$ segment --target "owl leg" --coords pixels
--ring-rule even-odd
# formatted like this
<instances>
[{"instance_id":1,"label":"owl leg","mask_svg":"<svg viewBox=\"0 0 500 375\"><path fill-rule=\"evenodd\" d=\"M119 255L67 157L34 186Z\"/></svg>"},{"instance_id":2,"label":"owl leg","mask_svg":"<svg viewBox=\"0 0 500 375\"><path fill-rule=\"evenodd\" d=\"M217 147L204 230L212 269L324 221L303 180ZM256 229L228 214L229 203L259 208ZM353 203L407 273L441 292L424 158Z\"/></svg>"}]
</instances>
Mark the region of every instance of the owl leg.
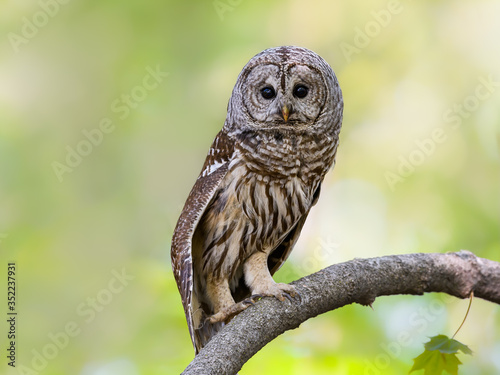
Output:
<instances>
[{"instance_id":1,"label":"owl leg","mask_svg":"<svg viewBox=\"0 0 500 375\"><path fill-rule=\"evenodd\" d=\"M257 251L247 259L243 266L245 281L248 287L250 288L252 295L272 296L284 302L285 298L289 299L298 295L298 293L292 285L281 283L276 283L273 279L269 271L267 263L268 253Z\"/></svg>"},{"instance_id":2,"label":"owl leg","mask_svg":"<svg viewBox=\"0 0 500 375\"><path fill-rule=\"evenodd\" d=\"M228 322L231 318L252 305L254 301L250 298L239 303L235 303L230 290L228 280L224 278L218 279L210 275L207 278L207 284L206 286L207 294L213 306L214 314L206 319L213 324L219 322Z\"/></svg>"}]
</instances>

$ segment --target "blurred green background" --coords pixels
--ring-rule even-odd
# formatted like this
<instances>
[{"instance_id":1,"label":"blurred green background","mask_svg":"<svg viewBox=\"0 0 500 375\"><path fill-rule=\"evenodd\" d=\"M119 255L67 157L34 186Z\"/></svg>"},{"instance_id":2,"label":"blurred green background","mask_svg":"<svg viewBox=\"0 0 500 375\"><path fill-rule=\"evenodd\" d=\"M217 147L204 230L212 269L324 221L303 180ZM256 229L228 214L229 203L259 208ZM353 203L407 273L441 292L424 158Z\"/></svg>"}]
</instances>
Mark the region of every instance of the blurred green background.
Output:
<instances>
[{"instance_id":1,"label":"blurred green background","mask_svg":"<svg viewBox=\"0 0 500 375\"><path fill-rule=\"evenodd\" d=\"M235 0L175 2L48 0L6 0L0 4L0 175L0 278L4 281L8 260L17 262L18 353L16 371L6 366L5 349L7 324L2 317L0 374L71 374L92 375L179 374L191 360L193 353L178 292L170 267L170 239L180 211L214 137L224 122L227 102L239 71L253 55L268 47L290 44L312 48L329 62L339 78L346 104L336 169L326 177L320 201L311 213L296 250L275 279L288 282L332 264L350 259L401 253L470 250L482 257L500 261L500 110L499 1L478 0L422 1L262 1ZM397 296L377 299L373 309L354 305L314 318L268 345L244 366L239 374L406 374L428 337L440 333L452 335L462 320L469 302L437 295L419 297ZM467 321L457 337L476 353L471 357L462 355L462 374L500 374L500 307L476 298ZM1 286L1 306L6 306L6 287Z\"/></svg>"}]
</instances>

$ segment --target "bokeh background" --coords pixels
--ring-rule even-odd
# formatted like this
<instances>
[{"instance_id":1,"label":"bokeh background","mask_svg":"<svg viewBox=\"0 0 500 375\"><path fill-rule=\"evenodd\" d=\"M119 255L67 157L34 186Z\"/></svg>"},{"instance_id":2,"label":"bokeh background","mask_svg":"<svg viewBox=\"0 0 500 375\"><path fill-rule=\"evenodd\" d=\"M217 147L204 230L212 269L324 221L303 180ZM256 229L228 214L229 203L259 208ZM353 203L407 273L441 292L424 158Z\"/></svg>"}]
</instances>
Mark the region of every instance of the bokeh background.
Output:
<instances>
[{"instance_id":1,"label":"bokeh background","mask_svg":"<svg viewBox=\"0 0 500 375\"><path fill-rule=\"evenodd\" d=\"M179 374L194 357L181 304L170 266L170 241L175 223L213 138L223 124L227 102L239 71L252 56L267 47L291 44L315 50L331 64L339 79L346 102L336 169L326 177L318 205L313 209L294 254L275 278L288 282L334 263L351 259L401 253L470 250L482 257L500 261L499 221L500 211L500 29L498 0L397 1L389 0L334 2L325 0L268 2L263 0L177 1L5 0L0 6L0 279L4 281L8 261L17 262L18 349L16 370L6 366L5 351L7 324L2 317L0 374L69 374L92 375ZM441 333L451 336L462 321L468 302L439 295L379 297L372 308L352 305L316 318L272 342L247 363L239 374L406 374L428 337ZM474 351L474 356L461 356L463 374L500 374L500 307L475 298L468 319L457 337ZM1 312L6 304L6 286L0 287Z\"/></svg>"}]
</instances>

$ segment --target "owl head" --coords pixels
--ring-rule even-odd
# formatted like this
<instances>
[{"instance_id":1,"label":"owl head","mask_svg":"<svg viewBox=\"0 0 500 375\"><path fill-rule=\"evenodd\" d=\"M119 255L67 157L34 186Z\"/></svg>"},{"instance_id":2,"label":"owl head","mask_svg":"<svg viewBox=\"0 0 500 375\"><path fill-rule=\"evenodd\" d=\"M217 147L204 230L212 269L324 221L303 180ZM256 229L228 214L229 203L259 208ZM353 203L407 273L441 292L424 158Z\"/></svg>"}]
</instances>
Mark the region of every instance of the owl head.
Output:
<instances>
[{"instance_id":1,"label":"owl head","mask_svg":"<svg viewBox=\"0 0 500 375\"><path fill-rule=\"evenodd\" d=\"M342 117L343 103L342 95L337 78L328 63L317 54L307 49L293 46L284 46L265 50L253 57L245 66L239 75L229 102L225 127L228 133L282 129L302 131L309 129L314 131L327 130L337 133L340 129Z\"/></svg>"}]
</instances>

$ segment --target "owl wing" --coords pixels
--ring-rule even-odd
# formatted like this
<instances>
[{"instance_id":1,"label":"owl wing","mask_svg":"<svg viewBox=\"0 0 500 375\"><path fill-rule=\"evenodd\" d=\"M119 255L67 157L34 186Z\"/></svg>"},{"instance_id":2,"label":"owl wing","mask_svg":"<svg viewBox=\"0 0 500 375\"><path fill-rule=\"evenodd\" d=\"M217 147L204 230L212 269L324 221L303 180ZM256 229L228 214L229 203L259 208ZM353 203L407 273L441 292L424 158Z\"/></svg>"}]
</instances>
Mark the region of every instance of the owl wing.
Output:
<instances>
[{"instance_id":1,"label":"owl wing","mask_svg":"<svg viewBox=\"0 0 500 375\"><path fill-rule=\"evenodd\" d=\"M304 224L307 218L310 208L316 204L319 198L321 188L321 184L320 182L315 191L311 205L309 209L305 214L300 217L284 239L268 257L268 267L271 275L273 275L283 264L286 261L299 237Z\"/></svg>"},{"instance_id":2,"label":"owl wing","mask_svg":"<svg viewBox=\"0 0 500 375\"><path fill-rule=\"evenodd\" d=\"M188 326L193 345L195 346L195 328L193 322L193 271L192 242L194 233L199 222L222 180L226 174L234 151L233 142L222 129L217 135L207 156L201 172L190 193L177 223L172 239L171 252L172 267L178 288L180 292Z\"/></svg>"}]
</instances>

